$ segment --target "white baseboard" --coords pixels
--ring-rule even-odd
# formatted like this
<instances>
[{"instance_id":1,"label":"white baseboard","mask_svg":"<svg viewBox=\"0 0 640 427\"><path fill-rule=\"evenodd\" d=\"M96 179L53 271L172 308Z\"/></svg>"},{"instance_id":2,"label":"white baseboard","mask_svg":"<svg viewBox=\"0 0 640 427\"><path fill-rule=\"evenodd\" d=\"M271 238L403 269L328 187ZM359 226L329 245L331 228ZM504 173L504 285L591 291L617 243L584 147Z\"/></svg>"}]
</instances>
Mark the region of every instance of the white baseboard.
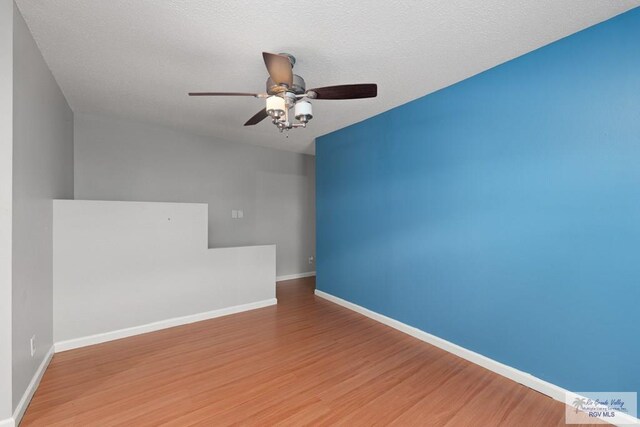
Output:
<instances>
[{"instance_id":1,"label":"white baseboard","mask_svg":"<svg viewBox=\"0 0 640 427\"><path fill-rule=\"evenodd\" d=\"M56 353L87 346L101 343L159 330L187 324L251 310L265 307L277 304L277 299L273 298L266 300L229 307L211 311L164 320L143 325L103 333L57 342L54 344Z\"/></svg>"},{"instance_id":2,"label":"white baseboard","mask_svg":"<svg viewBox=\"0 0 640 427\"><path fill-rule=\"evenodd\" d=\"M0 427L15 427L15 422L13 418L10 418L6 419L0 420Z\"/></svg>"},{"instance_id":3,"label":"white baseboard","mask_svg":"<svg viewBox=\"0 0 640 427\"><path fill-rule=\"evenodd\" d=\"M313 271L301 273L286 275L278 276L276 277L276 281L282 281L295 279L308 277L315 276L317 272Z\"/></svg>"},{"instance_id":4,"label":"white baseboard","mask_svg":"<svg viewBox=\"0 0 640 427\"><path fill-rule=\"evenodd\" d=\"M579 397L578 395L560 387L529 374L484 356L431 334L348 301L316 289L315 294L320 297L354 311L393 328L444 350L496 373L544 394L564 404L568 392L575 397ZM640 424L640 420L634 417L621 415L625 422L620 425ZM609 420L602 418L603 421L611 422Z\"/></svg>"},{"instance_id":5,"label":"white baseboard","mask_svg":"<svg viewBox=\"0 0 640 427\"><path fill-rule=\"evenodd\" d=\"M0 421L0 427L17 426L20 422L32 398L35 393L46 370L54 354L54 346L51 346L35 373L24 393L15 410L12 419Z\"/></svg>"}]
</instances>

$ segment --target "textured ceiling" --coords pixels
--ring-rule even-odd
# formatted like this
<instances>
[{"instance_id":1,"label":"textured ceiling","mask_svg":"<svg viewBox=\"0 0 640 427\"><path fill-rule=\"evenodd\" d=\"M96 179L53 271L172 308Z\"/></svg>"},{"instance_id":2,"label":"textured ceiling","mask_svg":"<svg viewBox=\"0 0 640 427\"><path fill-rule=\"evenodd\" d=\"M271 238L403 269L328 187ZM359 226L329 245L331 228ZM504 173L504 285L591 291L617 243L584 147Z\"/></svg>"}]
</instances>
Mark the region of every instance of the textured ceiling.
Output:
<instances>
[{"instance_id":1,"label":"textured ceiling","mask_svg":"<svg viewBox=\"0 0 640 427\"><path fill-rule=\"evenodd\" d=\"M420 0L328 1L200 0L17 0L17 3L62 90L75 113L98 113L162 124L227 141L242 142L313 154L315 138L422 96L640 5L640 0ZM241 125L264 105L256 98L188 98L187 91L263 91L267 76L260 52L290 52L298 58L294 71L306 79L308 87L376 81L380 95L374 100L314 101L314 117L309 128L290 131L287 139L267 120L250 129Z\"/></svg>"}]
</instances>

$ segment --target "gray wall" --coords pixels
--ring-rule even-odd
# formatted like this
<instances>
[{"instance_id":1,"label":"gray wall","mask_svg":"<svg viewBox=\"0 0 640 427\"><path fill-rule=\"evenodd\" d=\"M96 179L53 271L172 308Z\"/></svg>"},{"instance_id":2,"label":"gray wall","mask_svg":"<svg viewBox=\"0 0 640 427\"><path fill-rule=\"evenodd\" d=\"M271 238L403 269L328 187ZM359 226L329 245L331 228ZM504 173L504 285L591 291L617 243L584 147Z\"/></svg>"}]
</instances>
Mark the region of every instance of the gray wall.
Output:
<instances>
[{"instance_id":1,"label":"gray wall","mask_svg":"<svg viewBox=\"0 0 640 427\"><path fill-rule=\"evenodd\" d=\"M214 141L209 138L176 131L165 127L100 116L76 114L75 122L75 199L139 201L187 202L209 203L209 246L214 247L277 244L277 276L316 270L315 266L308 263L308 256L315 256L314 186L315 160L312 156L263 148L245 144ZM233 209L243 209L244 219L231 219Z\"/></svg>"},{"instance_id":2,"label":"gray wall","mask_svg":"<svg viewBox=\"0 0 640 427\"><path fill-rule=\"evenodd\" d=\"M257 308L275 303L275 272L276 250L275 245L207 249L207 204L67 200L55 200L54 205L54 337L57 351L173 326L191 321L201 320L251 307Z\"/></svg>"},{"instance_id":3,"label":"gray wall","mask_svg":"<svg viewBox=\"0 0 640 427\"><path fill-rule=\"evenodd\" d=\"M13 101L13 0L0 0L0 422L12 416L11 392L11 260L12 198L12 162L13 142L12 131Z\"/></svg>"},{"instance_id":4,"label":"gray wall","mask_svg":"<svg viewBox=\"0 0 640 427\"><path fill-rule=\"evenodd\" d=\"M13 405L15 408L53 342L52 327L53 314L52 223L53 207L52 198L73 198L73 114L34 41L19 11L14 8L13 158L13 243L12 272L13 276L12 311ZM30 349L30 337L36 335L36 354L31 358Z\"/></svg>"}]
</instances>

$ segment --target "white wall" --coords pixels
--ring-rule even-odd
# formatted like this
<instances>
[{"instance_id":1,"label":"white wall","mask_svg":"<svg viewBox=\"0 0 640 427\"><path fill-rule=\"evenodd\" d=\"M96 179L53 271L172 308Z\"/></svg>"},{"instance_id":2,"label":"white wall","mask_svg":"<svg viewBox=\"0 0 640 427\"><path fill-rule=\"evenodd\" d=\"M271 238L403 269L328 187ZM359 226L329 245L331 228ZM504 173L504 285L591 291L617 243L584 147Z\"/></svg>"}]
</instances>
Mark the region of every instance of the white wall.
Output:
<instances>
[{"instance_id":1,"label":"white wall","mask_svg":"<svg viewBox=\"0 0 640 427\"><path fill-rule=\"evenodd\" d=\"M200 204L63 200L54 202L54 336L56 343L80 339L97 334L105 334L152 323L254 303L275 302L275 246L263 246L207 249L207 205ZM74 343L61 343L60 348L74 348Z\"/></svg>"},{"instance_id":2,"label":"white wall","mask_svg":"<svg viewBox=\"0 0 640 427\"><path fill-rule=\"evenodd\" d=\"M0 0L0 425L12 416L11 334L11 294L12 290L11 277L11 261L12 255L11 246L12 218L12 184L13 122L13 0Z\"/></svg>"},{"instance_id":3,"label":"white wall","mask_svg":"<svg viewBox=\"0 0 640 427\"><path fill-rule=\"evenodd\" d=\"M52 233L52 198L73 198L73 114L41 54L19 11L14 8L13 155L13 172L12 307L13 408L15 409L42 361L53 344L52 312L53 302ZM36 351L32 358L30 351L30 338L35 335Z\"/></svg>"},{"instance_id":4,"label":"white wall","mask_svg":"<svg viewBox=\"0 0 640 427\"><path fill-rule=\"evenodd\" d=\"M311 156L275 150L238 143L227 143L177 131L160 126L98 116L77 114L75 118L75 195L76 199L162 201L167 202L203 202L209 204L209 246L216 247L267 244L277 244L277 275L286 275L316 270L314 265L309 265L308 256L315 256L315 234L314 199L315 159ZM242 209L245 217L239 220L230 218L232 209Z\"/></svg>"}]
</instances>

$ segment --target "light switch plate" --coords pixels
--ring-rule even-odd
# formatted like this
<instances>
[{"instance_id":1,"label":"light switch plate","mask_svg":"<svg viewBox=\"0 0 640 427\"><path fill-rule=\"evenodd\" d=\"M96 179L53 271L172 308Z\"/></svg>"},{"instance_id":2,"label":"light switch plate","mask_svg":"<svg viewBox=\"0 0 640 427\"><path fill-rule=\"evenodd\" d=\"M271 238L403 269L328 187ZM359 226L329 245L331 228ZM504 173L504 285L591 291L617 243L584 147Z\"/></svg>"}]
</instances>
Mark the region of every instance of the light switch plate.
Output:
<instances>
[{"instance_id":1,"label":"light switch plate","mask_svg":"<svg viewBox=\"0 0 640 427\"><path fill-rule=\"evenodd\" d=\"M238 211L236 210L232 210L232 219L237 219L238 217Z\"/></svg>"},{"instance_id":2,"label":"light switch plate","mask_svg":"<svg viewBox=\"0 0 640 427\"><path fill-rule=\"evenodd\" d=\"M237 216L239 219L243 218L243 210L238 210L237 212Z\"/></svg>"}]
</instances>

